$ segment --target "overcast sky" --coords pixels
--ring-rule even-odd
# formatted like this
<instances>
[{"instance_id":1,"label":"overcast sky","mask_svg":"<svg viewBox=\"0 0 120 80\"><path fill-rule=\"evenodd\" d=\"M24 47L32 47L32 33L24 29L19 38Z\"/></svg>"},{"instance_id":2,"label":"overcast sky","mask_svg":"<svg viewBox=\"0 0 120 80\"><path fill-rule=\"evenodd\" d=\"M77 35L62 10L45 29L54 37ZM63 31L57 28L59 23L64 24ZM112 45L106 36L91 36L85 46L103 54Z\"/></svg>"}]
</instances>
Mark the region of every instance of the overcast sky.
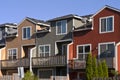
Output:
<instances>
[{"instance_id":1,"label":"overcast sky","mask_svg":"<svg viewBox=\"0 0 120 80\"><path fill-rule=\"evenodd\" d=\"M56 17L65 15L70 14L76 14L81 16L90 14L94 14L95 13L100 9L106 5L107 5L120 9L120 0L0 0L0 24L9 22L10 23L18 23L22 21L25 17L30 17L42 20L48 20Z\"/></svg>"}]
</instances>

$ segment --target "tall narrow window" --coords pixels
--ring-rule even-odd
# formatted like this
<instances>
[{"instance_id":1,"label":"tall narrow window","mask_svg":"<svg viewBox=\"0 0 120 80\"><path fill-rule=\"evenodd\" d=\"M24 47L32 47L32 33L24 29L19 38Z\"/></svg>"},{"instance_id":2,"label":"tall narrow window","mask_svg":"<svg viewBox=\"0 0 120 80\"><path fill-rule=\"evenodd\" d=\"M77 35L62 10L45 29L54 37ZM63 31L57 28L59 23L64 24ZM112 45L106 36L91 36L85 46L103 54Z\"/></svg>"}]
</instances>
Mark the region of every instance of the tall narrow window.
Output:
<instances>
[{"instance_id":1,"label":"tall narrow window","mask_svg":"<svg viewBox=\"0 0 120 80\"><path fill-rule=\"evenodd\" d=\"M15 48L11 49L8 49L8 59L11 60L17 59L17 49Z\"/></svg>"},{"instance_id":2,"label":"tall narrow window","mask_svg":"<svg viewBox=\"0 0 120 80\"><path fill-rule=\"evenodd\" d=\"M78 45L77 48L78 59L80 59L85 60L87 56L88 53L90 52L91 48L90 44L86 44L84 45Z\"/></svg>"},{"instance_id":3,"label":"tall narrow window","mask_svg":"<svg viewBox=\"0 0 120 80\"><path fill-rule=\"evenodd\" d=\"M45 57L50 56L50 45L39 45L39 57Z\"/></svg>"},{"instance_id":4,"label":"tall narrow window","mask_svg":"<svg viewBox=\"0 0 120 80\"><path fill-rule=\"evenodd\" d=\"M31 32L30 27L23 27L23 28L22 32L23 30L22 34L22 38L25 39L30 39L30 34L31 36L30 30Z\"/></svg>"},{"instance_id":5,"label":"tall narrow window","mask_svg":"<svg viewBox=\"0 0 120 80\"><path fill-rule=\"evenodd\" d=\"M113 20L113 16L108 17L100 18L100 33L113 32L114 31Z\"/></svg>"},{"instance_id":6,"label":"tall narrow window","mask_svg":"<svg viewBox=\"0 0 120 80\"><path fill-rule=\"evenodd\" d=\"M57 21L56 24L56 34L59 35L66 34L67 32L67 21L65 20L61 20L63 21Z\"/></svg>"}]
</instances>

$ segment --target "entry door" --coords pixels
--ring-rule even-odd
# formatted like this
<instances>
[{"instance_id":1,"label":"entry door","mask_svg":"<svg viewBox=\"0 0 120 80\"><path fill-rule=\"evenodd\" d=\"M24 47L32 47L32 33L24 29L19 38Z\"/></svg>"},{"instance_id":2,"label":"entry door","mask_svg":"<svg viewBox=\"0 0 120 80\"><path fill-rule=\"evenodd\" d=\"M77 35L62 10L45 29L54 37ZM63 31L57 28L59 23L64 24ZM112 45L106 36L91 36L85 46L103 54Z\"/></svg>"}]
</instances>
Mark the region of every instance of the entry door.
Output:
<instances>
[{"instance_id":1,"label":"entry door","mask_svg":"<svg viewBox=\"0 0 120 80\"><path fill-rule=\"evenodd\" d=\"M62 47L62 55L66 55L67 53L67 44L63 44Z\"/></svg>"}]
</instances>

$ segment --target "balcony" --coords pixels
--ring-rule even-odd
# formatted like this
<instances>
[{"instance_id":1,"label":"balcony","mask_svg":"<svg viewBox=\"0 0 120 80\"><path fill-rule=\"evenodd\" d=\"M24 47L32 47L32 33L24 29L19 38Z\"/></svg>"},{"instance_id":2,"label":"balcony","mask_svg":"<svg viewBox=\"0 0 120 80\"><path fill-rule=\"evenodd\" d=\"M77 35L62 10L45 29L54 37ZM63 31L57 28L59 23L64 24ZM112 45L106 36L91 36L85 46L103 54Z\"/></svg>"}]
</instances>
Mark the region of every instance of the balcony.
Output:
<instances>
[{"instance_id":1,"label":"balcony","mask_svg":"<svg viewBox=\"0 0 120 80\"><path fill-rule=\"evenodd\" d=\"M85 69L86 67L86 63L85 59L83 60L76 59L74 60L70 60L69 63L69 68L74 69ZM108 68L115 68L114 59L113 57L108 57L106 58L101 58L97 59L101 61L104 60L105 60L107 64Z\"/></svg>"},{"instance_id":2,"label":"balcony","mask_svg":"<svg viewBox=\"0 0 120 80\"><path fill-rule=\"evenodd\" d=\"M32 66L35 67L50 67L59 66L63 66L67 65L67 59L65 55L60 55L62 56L56 56L44 57L42 58L38 57L32 58Z\"/></svg>"},{"instance_id":3,"label":"balcony","mask_svg":"<svg viewBox=\"0 0 120 80\"><path fill-rule=\"evenodd\" d=\"M107 57L105 58L101 58L98 60L105 60L107 64L108 68L115 68L114 59L113 57Z\"/></svg>"},{"instance_id":4,"label":"balcony","mask_svg":"<svg viewBox=\"0 0 120 80\"><path fill-rule=\"evenodd\" d=\"M1 68L10 68L23 67L29 67L29 58L23 58L25 59L21 59L11 60L1 60Z\"/></svg>"}]
</instances>

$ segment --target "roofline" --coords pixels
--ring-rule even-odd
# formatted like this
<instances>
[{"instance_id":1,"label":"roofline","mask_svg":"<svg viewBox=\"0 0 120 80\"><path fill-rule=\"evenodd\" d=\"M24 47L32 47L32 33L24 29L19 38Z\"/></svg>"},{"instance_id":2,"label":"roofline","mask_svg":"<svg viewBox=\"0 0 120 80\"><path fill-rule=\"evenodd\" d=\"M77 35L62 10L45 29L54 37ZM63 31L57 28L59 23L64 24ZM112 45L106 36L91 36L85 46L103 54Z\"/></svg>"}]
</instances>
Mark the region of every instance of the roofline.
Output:
<instances>
[{"instance_id":1,"label":"roofline","mask_svg":"<svg viewBox=\"0 0 120 80\"><path fill-rule=\"evenodd\" d=\"M48 26L49 27L51 25L43 23L42 23L38 22L40 23L36 23L39 25Z\"/></svg>"},{"instance_id":2,"label":"roofline","mask_svg":"<svg viewBox=\"0 0 120 80\"><path fill-rule=\"evenodd\" d=\"M92 17L93 18L95 16L104 9L107 8L108 8L115 11L120 12L120 10L116 8L106 5L104 7L95 13Z\"/></svg>"},{"instance_id":3,"label":"roofline","mask_svg":"<svg viewBox=\"0 0 120 80\"><path fill-rule=\"evenodd\" d=\"M46 21L50 22L48 21L54 21L64 19L74 17L72 18L83 19L82 17L75 15L71 16L70 16L63 18L60 17L64 17L62 16L61 16L57 18L62 18L60 19L56 19L57 17L49 20ZM65 16L67 16L66 14Z\"/></svg>"},{"instance_id":4,"label":"roofline","mask_svg":"<svg viewBox=\"0 0 120 80\"><path fill-rule=\"evenodd\" d=\"M88 30L93 30L93 28L88 28L84 29L81 29L73 30L73 32L83 31Z\"/></svg>"}]
</instances>

